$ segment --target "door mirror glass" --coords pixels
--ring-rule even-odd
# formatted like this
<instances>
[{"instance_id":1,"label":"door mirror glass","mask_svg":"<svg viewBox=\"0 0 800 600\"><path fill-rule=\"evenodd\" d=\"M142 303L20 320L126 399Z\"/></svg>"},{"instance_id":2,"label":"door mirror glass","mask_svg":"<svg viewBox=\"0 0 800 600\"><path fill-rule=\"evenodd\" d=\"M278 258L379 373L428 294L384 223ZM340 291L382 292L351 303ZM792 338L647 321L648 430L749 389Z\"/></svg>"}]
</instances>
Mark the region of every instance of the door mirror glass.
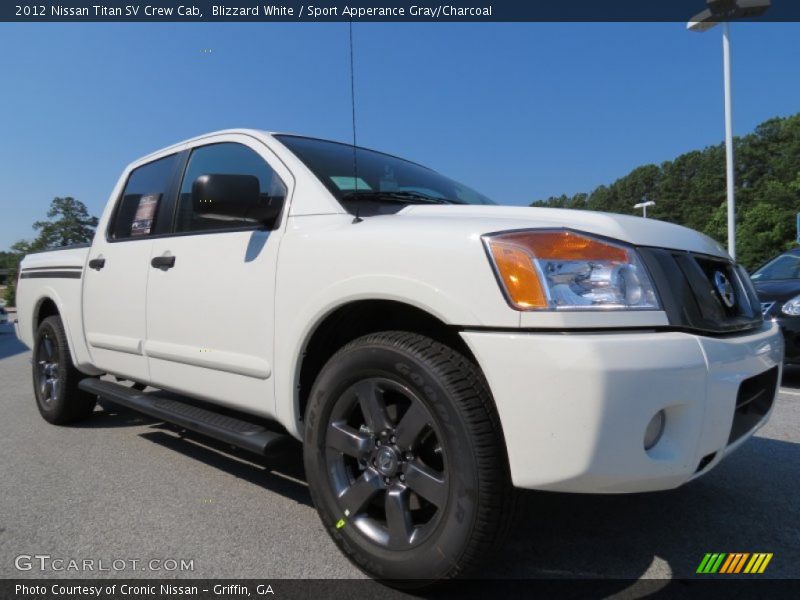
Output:
<instances>
[{"instance_id":1,"label":"door mirror glass","mask_svg":"<svg viewBox=\"0 0 800 600\"><path fill-rule=\"evenodd\" d=\"M193 211L197 216L226 221L247 221L255 223L264 223L273 222L280 213L284 197L274 197L261 192L259 180L256 176L233 174L204 174L194 180L191 193Z\"/></svg>"}]
</instances>

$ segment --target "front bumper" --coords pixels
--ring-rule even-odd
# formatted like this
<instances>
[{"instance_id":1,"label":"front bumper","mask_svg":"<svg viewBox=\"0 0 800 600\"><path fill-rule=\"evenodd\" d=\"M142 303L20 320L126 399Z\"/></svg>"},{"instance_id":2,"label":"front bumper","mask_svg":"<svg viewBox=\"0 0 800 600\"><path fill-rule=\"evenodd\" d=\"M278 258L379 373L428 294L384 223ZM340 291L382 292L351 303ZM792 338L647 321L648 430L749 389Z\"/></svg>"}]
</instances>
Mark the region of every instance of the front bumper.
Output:
<instances>
[{"instance_id":1,"label":"front bumper","mask_svg":"<svg viewBox=\"0 0 800 600\"><path fill-rule=\"evenodd\" d=\"M762 397L767 397L769 408L777 391L783 357L783 341L777 324L767 321L759 330L740 335L713 338L678 332L604 333L508 333L467 331L462 334L488 379L503 427L513 482L517 487L568 492L603 493L640 492L674 488L707 471L751 435L770 415L748 424L746 432L730 440L735 424L736 404L742 382L774 370L771 387ZM651 450L645 452L643 440L647 424L660 409L667 413L663 437Z\"/></svg>"}]
</instances>

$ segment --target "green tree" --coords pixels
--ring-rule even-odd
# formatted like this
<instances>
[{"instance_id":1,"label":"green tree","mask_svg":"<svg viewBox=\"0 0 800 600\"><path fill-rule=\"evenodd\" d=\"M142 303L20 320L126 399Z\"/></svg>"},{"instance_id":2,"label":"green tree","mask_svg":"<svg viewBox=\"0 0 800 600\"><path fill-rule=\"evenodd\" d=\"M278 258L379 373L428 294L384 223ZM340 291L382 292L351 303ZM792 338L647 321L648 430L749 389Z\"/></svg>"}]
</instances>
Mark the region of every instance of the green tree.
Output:
<instances>
[{"instance_id":1,"label":"green tree","mask_svg":"<svg viewBox=\"0 0 800 600\"><path fill-rule=\"evenodd\" d=\"M7 285L4 294L4 298L6 305L12 307L16 306L16 284L20 262L27 253L43 249L43 247L35 247L33 242L21 240L11 246L11 252L0 252L0 266L8 269Z\"/></svg>"},{"instance_id":2,"label":"green tree","mask_svg":"<svg viewBox=\"0 0 800 600\"><path fill-rule=\"evenodd\" d=\"M82 202L71 197L56 197L52 202L46 216L51 220L45 221L38 221L34 223L33 228L39 231L39 235L31 245L40 248L55 247L90 242L94 234L94 230L98 222L97 217L91 216L86 207Z\"/></svg>"},{"instance_id":3,"label":"green tree","mask_svg":"<svg viewBox=\"0 0 800 600\"><path fill-rule=\"evenodd\" d=\"M739 221L737 225L737 254L747 261L742 261L748 268L753 269L763 263L776 254L789 249L794 245L796 209L790 206L772 205L766 202L760 202L739 213Z\"/></svg>"},{"instance_id":4,"label":"green tree","mask_svg":"<svg viewBox=\"0 0 800 600\"><path fill-rule=\"evenodd\" d=\"M753 133L735 139L737 214L737 259L747 267L752 269L768 258L793 246L795 235L795 215L800 212L800 114L789 117L771 119L757 126ZM588 194L577 194L571 198L560 196L532 202L533 206L576 208L634 214L633 206L645 197L656 202L656 206L647 211L650 217L684 225L705 233L725 245L727 240L727 222L725 150L721 143L701 150L691 151L659 165L643 165L609 185L601 185Z\"/></svg>"},{"instance_id":5,"label":"green tree","mask_svg":"<svg viewBox=\"0 0 800 600\"><path fill-rule=\"evenodd\" d=\"M10 252L0 252L0 267L9 269L8 283L5 293L5 300L9 306L15 306L15 286L19 265L23 257L27 254L55 247L91 242L98 221L96 217L90 215L85 205L81 202L71 197L55 197L52 202L47 213L48 220L35 222L32 227L40 233L34 240L20 240L11 246Z\"/></svg>"}]
</instances>

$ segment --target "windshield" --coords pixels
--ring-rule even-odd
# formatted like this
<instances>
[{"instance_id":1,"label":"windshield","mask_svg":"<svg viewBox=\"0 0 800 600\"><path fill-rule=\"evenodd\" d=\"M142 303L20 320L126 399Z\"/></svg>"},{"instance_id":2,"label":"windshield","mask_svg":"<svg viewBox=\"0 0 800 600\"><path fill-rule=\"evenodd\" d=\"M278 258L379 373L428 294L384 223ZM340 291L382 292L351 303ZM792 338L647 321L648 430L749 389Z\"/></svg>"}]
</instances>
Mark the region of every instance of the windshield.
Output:
<instances>
[{"instance_id":1,"label":"windshield","mask_svg":"<svg viewBox=\"0 0 800 600\"><path fill-rule=\"evenodd\" d=\"M367 201L406 204L412 203L487 204L495 204L492 200L476 191L421 165L386 154L362 148L356 148L355 159L352 145L311 138L288 135L276 135L278 139L305 163L308 167L340 202Z\"/></svg>"},{"instance_id":2,"label":"windshield","mask_svg":"<svg viewBox=\"0 0 800 600\"><path fill-rule=\"evenodd\" d=\"M800 278L800 255L788 253L777 257L756 271L750 278L755 281L765 281L795 279Z\"/></svg>"}]
</instances>

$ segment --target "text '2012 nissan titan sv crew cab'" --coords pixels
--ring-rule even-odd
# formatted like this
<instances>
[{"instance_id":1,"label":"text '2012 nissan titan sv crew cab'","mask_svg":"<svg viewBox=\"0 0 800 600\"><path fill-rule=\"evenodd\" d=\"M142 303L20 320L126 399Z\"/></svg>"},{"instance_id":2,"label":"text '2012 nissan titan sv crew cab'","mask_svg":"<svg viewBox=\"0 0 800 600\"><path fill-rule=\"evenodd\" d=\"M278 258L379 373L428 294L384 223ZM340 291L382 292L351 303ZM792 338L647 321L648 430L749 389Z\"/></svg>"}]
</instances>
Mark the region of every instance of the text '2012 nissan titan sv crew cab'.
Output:
<instances>
[{"instance_id":1,"label":"text '2012 nissan titan sv crew cab'","mask_svg":"<svg viewBox=\"0 0 800 600\"><path fill-rule=\"evenodd\" d=\"M91 246L30 254L22 261L18 291L18 335L33 351L33 386L39 410L47 421L60 425L91 416L98 397L251 451L266 453L288 435L303 441L306 478L323 524L343 552L362 569L376 578L437 580L469 573L500 539L510 519L514 487L580 493L617 493L672 489L708 471L767 421L780 381L783 346L778 326L762 319L759 302L747 273L713 240L695 231L655 220L590 212L496 205L482 195L423 166L382 153L319 139L234 129L195 138L137 160L124 170L104 211Z\"/></svg>"}]
</instances>

